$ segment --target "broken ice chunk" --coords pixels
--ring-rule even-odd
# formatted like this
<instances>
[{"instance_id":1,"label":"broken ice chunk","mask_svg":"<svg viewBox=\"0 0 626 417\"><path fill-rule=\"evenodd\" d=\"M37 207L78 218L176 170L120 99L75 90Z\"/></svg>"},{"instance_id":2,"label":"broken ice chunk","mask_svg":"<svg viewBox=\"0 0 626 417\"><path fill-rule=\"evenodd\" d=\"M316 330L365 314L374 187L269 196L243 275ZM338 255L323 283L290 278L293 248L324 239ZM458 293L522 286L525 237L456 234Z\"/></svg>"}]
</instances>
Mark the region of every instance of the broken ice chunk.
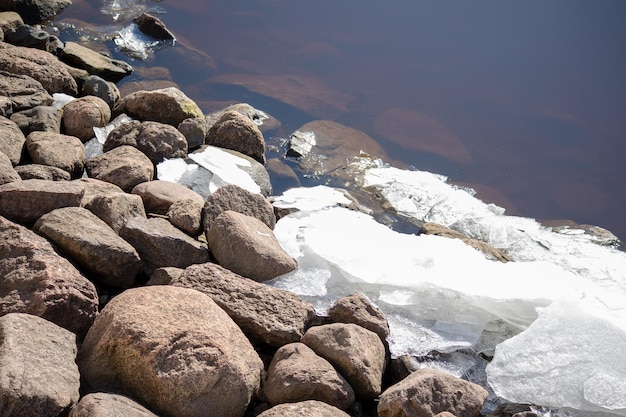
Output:
<instances>
[{"instance_id":1,"label":"broken ice chunk","mask_svg":"<svg viewBox=\"0 0 626 417\"><path fill-rule=\"evenodd\" d=\"M276 207L281 208L295 208L301 210L315 210L340 205L348 205L353 202L346 197L345 191L326 186L320 185L309 188L293 188L286 191L280 196L275 197L272 204Z\"/></svg>"}]
</instances>

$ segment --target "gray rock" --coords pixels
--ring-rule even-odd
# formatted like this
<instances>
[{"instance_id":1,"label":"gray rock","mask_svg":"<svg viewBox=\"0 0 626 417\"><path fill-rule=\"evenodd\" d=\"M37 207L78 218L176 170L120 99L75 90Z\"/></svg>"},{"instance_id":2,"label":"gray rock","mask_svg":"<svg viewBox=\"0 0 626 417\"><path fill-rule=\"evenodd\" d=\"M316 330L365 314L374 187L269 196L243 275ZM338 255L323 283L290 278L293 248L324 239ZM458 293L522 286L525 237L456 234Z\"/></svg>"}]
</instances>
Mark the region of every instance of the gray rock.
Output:
<instances>
[{"instance_id":1,"label":"gray rock","mask_svg":"<svg viewBox=\"0 0 626 417\"><path fill-rule=\"evenodd\" d=\"M52 19L63 11L67 6L71 4L71 0L41 0L19 1L12 1L4 0L3 3L4 8L18 13L23 19L26 24L40 24Z\"/></svg>"},{"instance_id":2,"label":"gray rock","mask_svg":"<svg viewBox=\"0 0 626 417\"><path fill-rule=\"evenodd\" d=\"M149 91L138 91L127 95L120 100L115 108L115 112L120 113L125 113L131 117L140 120L155 121L168 124L173 126L177 126L185 119L196 117L203 117L203 113L196 103L177 88L173 87L170 87L161 89Z\"/></svg>"},{"instance_id":3,"label":"gray rock","mask_svg":"<svg viewBox=\"0 0 626 417\"><path fill-rule=\"evenodd\" d=\"M134 217L147 218L144 207L143 202L139 196L122 192L114 192L95 196L83 206L90 211L103 221L118 234L125 222Z\"/></svg>"},{"instance_id":4,"label":"gray rock","mask_svg":"<svg viewBox=\"0 0 626 417\"><path fill-rule=\"evenodd\" d=\"M76 207L80 205L84 191L84 186L73 181L51 181L34 179L10 183L0 186L0 215L21 224L32 225L41 216L55 209L65 207Z\"/></svg>"},{"instance_id":5,"label":"gray rock","mask_svg":"<svg viewBox=\"0 0 626 417\"><path fill-rule=\"evenodd\" d=\"M355 397L354 392L348 383L335 369L328 361L319 356L307 346L301 343L291 343L280 348L274 355L268 370L267 378L263 385L263 391L271 405L286 403L291 403L308 400L318 400L341 409L346 409L354 403Z\"/></svg>"},{"instance_id":6,"label":"gray rock","mask_svg":"<svg viewBox=\"0 0 626 417\"><path fill-rule=\"evenodd\" d=\"M159 417L140 404L127 397L116 394L98 392L88 394L81 398L79 402L71 409L69 417L116 417L120 416L127 417Z\"/></svg>"},{"instance_id":7,"label":"gray rock","mask_svg":"<svg viewBox=\"0 0 626 417\"><path fill-rule=\"evenodd\" d=\"M146 265L146 271L149 276L157 268L170 266L184 268L194 264L209 262L209 253L205 244L194 239L175 227L167 220L160 218L145 219L140 217L136 217L127 221L118 234L135 248Z\"/></svg>"},{"instance_id":8,"label":"gray rock","mask_svg":"<svg viewBox=\"0 0 626 417\"><path fill-rule=\"evenodd\" d=\"M127 288L135 284L135 278L144 266L136 250L104 222L88 210L80 207L68 207L55 210L42 216L34 225L33 230L52 241L72 260L76 262L83 270L88 271L101 283L114 287Z\"/></svg>"},{"instance_id":9,"label":"gray rock","mask_svg":"<svg viewBox=\"0 0 626 417\"><path fill-rule=\"evenodd\" d=\"M419 369L400 382L390 387L382 394L377 408L379 417L432 417L443 411L447 411L458 417L475 417L479 415L482 406L488 395L487 391L479 385L458 378L439 370L431 369Z\"/></svg>"},{"instance_id":10,"label":"gray rock","mask_svg":"<svg viewBox=\"0 0 626 417\"><path fill-rule=\"evenodd\" d=\"M166 214L172 204L178 201L190 199L200 204L204 204L204 200L199 194L192 190L179 184L167 181L158 180L143 182L132 189L132 193L140 196L142 199L147 212L159 214Z\"/></svg>"},{"instance_id":11,"label":"gray rock","mask_svg":"<svg viewBox=\"0 0 626 417\"><path fill-rule=\"evenodd\" d=\"M39 105L51 105L54 99L38 81L26 75L19 75L0 70L0 108L0 115L5 116L9 116L15 112L32 108Z\"/></svg>"},{"instance_id":12,"label":"gray rock","mask_svg":"<svg viewBox=\"0 0 626 417\"><path fill-rule=\"evenodd\" d=\"M189 149L194 149L204 144L209 127L205 117L196 117L183 120L178 126L177 128L185 137L187 141Z\"/></svg>"},{"instance_id":13,"label":"gray rock","mask_svg":"<svg viewBox=\"0 0 626 417\"><path fill-rule=\"evenodd\" d=\"M168 30L163 22L158 18L147 13L142 13L141 15L134 19L134 21L137 25L140 31L147 35L152 37L158 40L175 40L175 37L172 32Z\"/></svg>"},{"instance_id":14,"label":"gray rock","mask_svg":"<svg viewBox=\"0 0 626 417\"><path fill-rule=\"evenodd\" d=\"M331 306L328 312L329 317L333 322L344 323L351 323L356 324L377 334L384 344L389 334L389 326L386 318L383 312L376 306L363 294L358 293L353 295L340 298Z\"/></svg>"},{"instance_id":15,"label":"gray rock","mask_svg":"<svg viewBox=\"0 0 626 417\"><path fill-rule=\"evenodd\" d=\"M8 156L7 156L2 152L0 152L0 185L10 183L16 181L21 181L21 178L18 172L14 169L11 161Z\"/></svg>"},{"instance_id":16,"label":"gray rock","mask_svg":"<svg viewBox=\"0 0 626 417\"><path fill-rule=\"evenodd\" d=\"M52 106L36 106L36 107L18 112L13 113L11 120L16 123L24 134L27 135L35 131L44 131L57 133L61 133L61 120L63 116L63 111Z\"/></svg>"},{"instance_id":17,"label":"gray rock","mask_svg":"<svg viewBox=\"0 0 626 417\"><path fill-rule=\"evenodd\" d=\"M171 223L179 229L191 236L200 236L203 232L202 218L203 204L191 199L185 199L174 202L169 208L166 215Z\"/></svg>"},{"instance_id":18,"label":"gray rock","mask_svg":"<svg viewBox=\"0 0 626 417\"><path fill-rule=\"evenodd\" d=\"M32 132L26 138L26 147L33 162L37 164L53 166L64 170L70 173L71 178L75 179L81 177L83 174L85 163L85 150L81 141L77 137L51 132Z\"/></svg>"},{"instance_id":19,"label":"gray rock","mask_svg":"<svg viewBox=\"0 0 626 417\"><path fill-rule=\"evenodd\" d=\"M4 39L6 42L16 46L20 46L40 49L46 51L48 47L50 38L50 34L43 29L29 25L23 24L15 28L5 31L4 35Z\"/></svg>"},{"instance_id":20,"label":"gray rock","mask_svg":"<svg viewBox=\"0 0 626 417\"><path fill-rule=\"evenodd\" d=\"M206 416L209 409L212 416L227 417L241 417L259 386L263 364L250 343L229 316L207 296L195 290L170 286L150 286L127 290L110 301L99 315L81 347L77 360L82 376L91 388L108 392L122 392L141 403L150 404L158 414L166 416L193 417Z\"/></svg>"},{"instance_id":21,"label":"gray rock","mask_svg":"<svg viewBox=\"0 0 626 417\"><path fill-rule=\"evenodd\" d=\"M266 281L294 270L298 263L283 250L270 228L258 219L229 210L219 215L211 224L211 228L207 231L206 236L211 252L222 266L242 276L259 281Z\"/></svg>"},{"instance_id":22,"label":"gray rock","mask_svg":"<svg viewBox=\"0 0 626 417\"><path fill-rule=\"evenodd\" d=\"M98 297L94 285L89 281L66 259L60 256L46 239L0 216L0 274L3 278L0 287L0 316L10 313L26 313L44 318L78 335L81 341L97 315Z\"/></svg>"},{"instance_id":23,"label":"gray rock","mask_svg":"<svg viewBox=\"0 0 626 417\"><path fill-rule=\"evenodd\" d=\"M28 164L26 165L20 165L14 168L23 180L33 179L37 179L53 181L70 181L71 179L69 172L59 168L51 166L36 164Z\"/></svg>"},{"instance_id":24,"label":"gray rock","mask_svg":"<svg viewBox=\"0 0 626 417\"><path fill-rule=\"evenodd\" d=\"M210 145L235 150L249 156L263 164L265 163L265 141L261 132L257 126L248 118L236 111L231 110L225 112L208 131L205 142Z\"/></svg>"},{"instance_id":25,"label":"gray rock","mask_svg":"<svg viewBox=\"0 0 626 417\"><path fill-rule=\"evenodd\" d=\"M343 375L353 388L357 398L366 399L375 399L381 392L382 378L385 367L385 348L378 335L355 324L334 323L310 328L302 338L301 342L307 345L319 355L327 360Z\"/></svg>"},{"instance_id":26,"label":"gray rock","mask_svg":"<svg viewBox=\"0 0 626 417\"><path fill-rule=\"evenodd\" d=\"M0 151L10 158L13 167L20 163L25 144L25 137L23 133L15 122L0 115L0 139Z\"/></svg>"},{"instance_id":27,"label":"gray rock","mask_svg":"<svg viewBox=\"0 0 626 417\"><path fill-rule=\"evenodd\" d=\"M299 416L316 417L350 417L350 415L340 409L320 401L312 400L302 402L282 404L275 406L261 413L256 417L295 417Z\"/></svg>"},{"instance_id":28,"label":"gray rock","mask_svg":"<svg viewBox=\"0 0 626 417\"><path fill-rule=\"evenodd\" d=\"M141 183L152 180L154 176L154 166L148 157L135 147L129 146L121 146L86 161L85 167L89 177L112 183L118 186L126 192L130 192L135 186Z\"/></svg>"},{"instance_id":29,"label":"gray rock","mask_svg":"<svg viewBox=\"0 0 626 417\"><path fill-rule=\"evenodd\" d=\"M96 75L90 75L86 78L82 88L82 94L92 96L98 97L106 102L111 111L120 98L120 93L115 83L105 80L101 77Z\"/></svg>"},{"instance_id":30,"label":"gray rock","mask_svg":"<svg viewBox=\"0 0 626 417\"><path fill-rule=\"evenodd\" d=\"M66 42L65 47L61 55L61 59L70 65L87 71L93 75L97 75L108 81L117 82L132 73L132 66L125 62L120 60L112 59L79 44L74 42Z\"/></svg>"},{"instance_id":31,"label":"gray rock","mask_svg":"<svg viewBox=\"0 0 626 417\"><path fill-rule=\"evenodd\" d=\"M171 277L169 281L162 280L161 282L173 285L196 289L210 296L239 326L251 340L276 347L299 341L306 330L314 320L316 316L313 306L293 293L263 284L258 283L243 277L214 263L205 263L188 267L182 273Z\"/></svg>"},{"instance_id":32,"label":"gray rock","mask_svg":"<svg viewBox=\"0 0 626 417\"><path fill-rule=\"evenodd\" d=\"M212 223L219 215L225 211L230 210L256 218L266 224L270 229L274 229L276 221L273 206L266 198L259 194L252 193L236 185L231 184L223 186L208 196L204 205L204 227L207 232L210 228Z\"/></svg>"},{"instance_id":33,"label":"gray rock","mask_svg":"<svg viewBox=\"0 0 626 417\"><path fill-rule=\"evenodd\" d=\"M79 400L80 375L75 360L77 351L75 335L69 331L41 318L28 314L14 313L0 317L0 409L3 417L45 417L61 415L63 411Z\"/></svg>"},{"instance_id":34,"label":"gray rock","mask_svg":"<svg viewBox=\"0 0 626 417\"><path fill-rule=\"evenodd\" d=\"M120 146L127 145L135 147L144 153L155 165L164 160L164 159L183 158L187 156L188 146L186 138L173 126L153 121L141 122L135 120L130 122L119 125L110 132L103 146L105 152Z\"/></svg>"},{"instance_id":35,"label":"gray rock","mask_svg":"<svg viewBox=\"0 0 626 417\"><path fill-rule=\"evenodd\" d=\"M93 96L85 96L71 101L63 107L63 126L65 134L77 137L84 143L95 136L94 127L103 128L110 122L111 116L111 110L109 106L103 99Z\"/></svg>"},{"instance_id":36,"label":"gray rock","mask_svg":"<svg viewBox=\"0 0 626 417\"><path fill-rule=\"evenodd\" d=\"M78 92L78 88L76 82L58 58L46 51L36 49L10 45L5 43L0 43L0 70L7 71L15 74L28 76L40 82L43 87L51 94L56 93L65 93L71 95L76 96Z\"/></svg>"}]
</instances>

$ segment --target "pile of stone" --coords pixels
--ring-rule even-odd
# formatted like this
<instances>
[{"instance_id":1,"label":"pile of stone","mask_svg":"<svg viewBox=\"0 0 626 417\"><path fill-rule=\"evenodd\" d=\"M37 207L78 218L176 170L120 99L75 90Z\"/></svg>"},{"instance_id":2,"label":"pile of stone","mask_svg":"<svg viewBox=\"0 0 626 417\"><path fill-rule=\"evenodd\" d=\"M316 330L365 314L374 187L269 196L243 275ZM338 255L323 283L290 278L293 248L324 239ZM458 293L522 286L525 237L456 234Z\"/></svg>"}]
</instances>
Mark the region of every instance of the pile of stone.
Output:
<instances>
[{"instance_id":1,"label":"pile of stone","mask_svg":"<svg viewBox=\"0 0 626 417\"><path fill-rule=\"evenodd\" d=\"M479 414L488 393L482 387L436 370L419 369L409 374L391 365L387 348L388 324L382 312L359 293L336 301L325 318L316 315L314 307L296 295L263 283L298 267L295 261L281 248L272 232L277 216L266 195L252 193L234 185L223 186L206 198L181 185L156 179L157 164L166 159L186 157L191 150L207 145L220 146L265 164L265 140L248 106L239 106L208 117L184 93L175 88L136 92L121 98L115 83L133 70L127 63L107 58L77 44L60 42L31 25L62 11L65 2L0 2L0 7L17 9L0 13L0 35L12 43L0 42L0 416L233 416L446 416L472 417ZM93 136L93 128L105 126L120 113L135 119L116 128L107 136L102 155L86 159L84 143ZM78 97L61 108L52 106L55 92Z\"/></svg>"}]
</instances>

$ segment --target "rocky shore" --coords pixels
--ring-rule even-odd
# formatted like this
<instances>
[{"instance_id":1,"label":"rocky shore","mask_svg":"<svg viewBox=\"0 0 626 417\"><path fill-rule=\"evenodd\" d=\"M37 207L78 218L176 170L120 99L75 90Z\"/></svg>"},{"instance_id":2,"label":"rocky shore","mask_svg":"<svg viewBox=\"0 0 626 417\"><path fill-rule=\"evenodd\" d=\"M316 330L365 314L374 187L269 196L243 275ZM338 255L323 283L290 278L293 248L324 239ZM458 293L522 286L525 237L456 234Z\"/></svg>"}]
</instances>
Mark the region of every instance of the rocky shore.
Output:
<instances>
[{"instance_id":1,"label":"rocky shore","mask_svg":"<svg viewBox=\"0 0 626 417\"><path fill-rule=\"evenodd\" d=\"M296 261L283 250L272 232L283 211L272 206L264 133L273 122L263 113L242 103L208 115L176 87L131 93L122 98L115 84L133 71L128 63L108 58L76 43L62 41L33 26L59 14L70 2L4 1L0 9L0 116L0 416L161 416L166 417L207 416L445 416L472 417L479 415L488 393L483 387L434 369L417 369L409 360L390 358L387 342L389 330L385 316L367 297L357 294L337 300L326 316L318 316L312 305L296 295L263 283L298 267ZM248 188L218 180L207 195L158 176L169 160L191 160L220 166L225 154L237 159L254 183ZM94 128L101 129L124 116L132 117L108 133L100 151L91 156L87 144L93 143ZM137 18L151 35L166 39L169 34L159 20L144 14ZM307 152L307 137L294 138L290 155L300 157ZM476 242L491 258L506 262L508 256ZM430 224L424 232L447 235L448 231ZM529 408L519 407L503 414L530 413ZM319 129L338 128L331 122L323 122ZM359 152L347 145L344 153ZM372 153L380 150L371 142Z\"/></svg>"}]
</instances>

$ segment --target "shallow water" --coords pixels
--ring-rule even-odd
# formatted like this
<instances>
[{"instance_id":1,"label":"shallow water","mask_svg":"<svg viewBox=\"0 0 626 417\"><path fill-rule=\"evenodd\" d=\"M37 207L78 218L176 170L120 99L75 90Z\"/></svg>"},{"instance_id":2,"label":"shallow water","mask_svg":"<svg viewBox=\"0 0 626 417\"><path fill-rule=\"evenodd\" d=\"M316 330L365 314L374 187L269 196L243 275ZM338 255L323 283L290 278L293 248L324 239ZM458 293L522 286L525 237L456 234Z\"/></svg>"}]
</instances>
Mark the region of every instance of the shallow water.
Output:
<instances>
[{"instance_id":1,"label":"shallow water","mask_svg":"<svg viewBox=\"0 0 626 417\"><path fill-rule=\"evenodd\" d=\"M446 175L453 181L468 184L477 189L479 197L507 208L507 212L540 219L566 219L600 225L626 240L626 195L623 183L626 140L626 25L626 3L619 1L482 2L478 3L409 1L345 1L291 2L279 0L251 1L166 0L126 2L166 12L158 15L178 38L176 47L158 50L145 63L125 57L139 71L119 85L123 90L140 79L160 77L139 70L142 66L159 67L206 111L218 109L224 101L245 101L276 116L283 124L280 135L286 136L308 120L331 119L363 131L383 145L392 160ZM103 15L99 9L107 1L82 1L67 9L61 17L70 19L73 14L97 26L115 23L110 15ZM172 49L190 46L211 56L183 65ZM278 85L299 86L297 94ZM234 85L244 81L248 88Z\"/></svg>"}]
</instances>

